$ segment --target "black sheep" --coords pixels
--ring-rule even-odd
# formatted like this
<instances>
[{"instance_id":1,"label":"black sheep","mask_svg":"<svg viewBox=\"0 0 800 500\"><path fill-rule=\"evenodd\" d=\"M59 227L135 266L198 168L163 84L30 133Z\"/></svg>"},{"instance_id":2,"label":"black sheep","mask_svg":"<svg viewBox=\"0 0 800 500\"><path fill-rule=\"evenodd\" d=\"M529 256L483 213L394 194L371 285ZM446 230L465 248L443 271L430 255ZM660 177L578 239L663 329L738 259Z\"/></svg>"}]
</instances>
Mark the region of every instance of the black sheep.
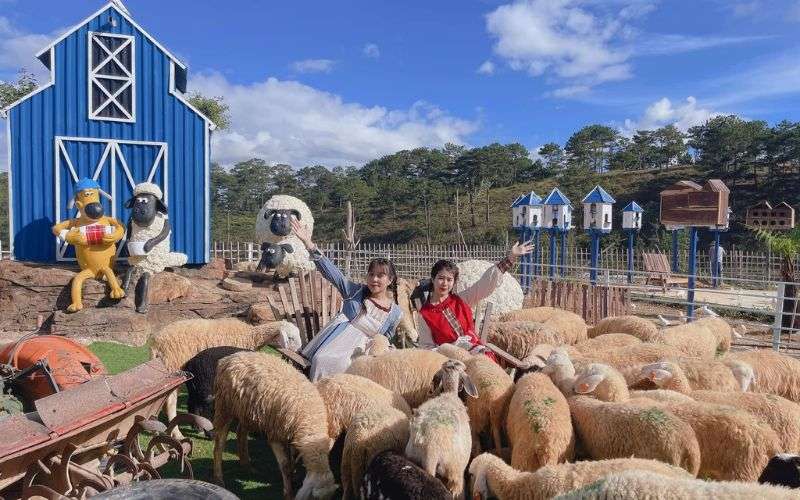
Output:
<instances>
[{"instance_id":1,"label":"black sheep","mask_svg":"<svg viewBox=\"0 0 800 500\"><path fill-rule=\"evenodd\" d=\"M220 346L206 349L191 358L182 368L194 376L186 382L188 396L187 401L188 412L213 420L213 399L214 383L218 361L227 356L247 349L229 346Z\"/></svg>"},{"instance_id":2,"label":"black sheep","mask_svg":"<svg viewBox=\"0 0 800 500\"><path fill-rule=\"evenodd\" d=\"M256 269L257 272L263 272L268 269L276 269L283 261L287 253L293 253L294 249L291 245L286 243L282 244L276 244L265 242L261 246L261 257Z\"/></svg>"},{"instance_id":3,"label":"black sheep","mask_svg":"<svg viewBox=\"0 0 800 500\"><path fill-rule=\"evenodd\" d=\"M432 477L419 467L397 451L387 450L374 457L367 469L361 484L360 498L370 500L452 500L452 495L440 480Z\"/></svg>"},{"instance_id":4,"label":"black sheep","mask_svg":"<svg viewBox=\"0 0 800 500\"><path fill-rule=\"evenodd\" d=\"M793 488L800 488L800 482L800 456L793 454L779 454L772 457L758 479L758 483L763 483L788 487Z\"/></svg>"}]
</instances>

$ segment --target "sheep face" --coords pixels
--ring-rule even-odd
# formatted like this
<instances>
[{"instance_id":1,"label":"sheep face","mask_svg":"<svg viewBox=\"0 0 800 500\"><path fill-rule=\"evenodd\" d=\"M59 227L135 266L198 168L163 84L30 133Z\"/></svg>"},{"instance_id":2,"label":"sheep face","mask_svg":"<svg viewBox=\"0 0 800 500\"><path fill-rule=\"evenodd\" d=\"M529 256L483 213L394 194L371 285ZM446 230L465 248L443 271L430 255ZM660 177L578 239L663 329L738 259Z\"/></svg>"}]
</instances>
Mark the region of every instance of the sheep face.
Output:
<instances>
[{"instance_id":1,"label":"sheep face","mask_svg":"<svg viewBox=\"0 0 800 500\"><path fill-rule=\"evenodd\" d=\"M542 370L542 372L549 375L557 371L558 368L565 367L572 368L572 363L565 349L557 348L552 351L548 357Z\"/></svg>"},{"instance_id":2,"label":"sheep face","mask_svg":"<svg viewBox=\"0 0 800 500\"><path fill-rule=\"evenodd\" d=\"M274 210L269 210L264 213L264 218L267 222L272 233L277 236L288 236L291 232L291 226L290 221L292 216L299 221L301 220L301 215L299 211L295 209L272 209Z\"/></svg>"},{"instance_id":3,"label":"sheep face","mask_svg":"<svg viewBox=\"0 0 800 500\"><path fill-rule=\"evenodd\" d=\"M157 212L167 213L166 207L161 200L154 195L149 193L136 195L126 202L126 208L131 209L131 218L139 227L149 227L155 219Z\"/></svg>"},{"instance_id":4,"label":"sheep face","mask_svg":"<svg viewBox=\"0 0 800 500\"><path fill-rule=\"evenodd\" d=\"M599 384L605 380L606 376L602 373L591 371L577 379L572 390L577 394L590 394L597 388Z\"/></svg>"},{"instance_id":5,"label":"sheep face","mask_svg":"<svg viewBox=\"0 0 800 500\"><path fill-rule=\"evenodd\" d=\"M667 384L674 376L674 372L675 366L671 363L663 362L643 366L641 373L643 377L651 381L660 387L662 387Z\"/></svg>"},{"instance_id":6,"label":"sheep face","mask_svg":"<svg viewBox=\"0 0 800 500\"><path fill-rule=\"evenodd\" d=\"M743 362L735 361L730 363L730 369L738 383L742 392L747 392L752 385L756 382L755 372L751 366Z\"/></svg>"},{"instance_id":7,"label":"sheep face","mask_svg":"<svg viewBox=\"0 0 800 500\"><path fill-rule=\"evenodd\" d=\"M491 498L492 496L486 476L487 462L486 457L479 456L473 459L469 467L469 473L472 478L472 484L473 500L485 500Z\"/></svg>"},{"instance_id":8,"label":"sheep face","mask_svg":"<svg viewBox=\"0 0 800 500\"><path fill-rule=\"evenodd\" d=\"M287 253L292 253L294 249L291 244L276 244L265 242L261 246L261 258L256 268L256 272L262 272L268 269L276 269L284 260Z\"/></svg>"},{"instance_id":9,"label":"sheep face","mask_svg":"<svg viewBox=\"0 0 800 500\"><path fill-rule=\"evenodd\" d=\"M429 395L433 397L445 392L454 392L460 395L465 393L467 395L474 398L478 398L478 392L474 384L466 372L466 367L463 362L456 360L448 360L443 364L441 369L437 371L433 378Z\"/></svg>"},{"instance_id":10,"label":"sheep face","mask_svg":"<svg viewBox=\"0 0 800 500\"><path fill-rule=\"evenodd\" d=\"M314 472L308 472L296 496L296 500L327 500L333 497L338 488L334 478L330 472L326 473Z\"/></svg>"}]
</instances>

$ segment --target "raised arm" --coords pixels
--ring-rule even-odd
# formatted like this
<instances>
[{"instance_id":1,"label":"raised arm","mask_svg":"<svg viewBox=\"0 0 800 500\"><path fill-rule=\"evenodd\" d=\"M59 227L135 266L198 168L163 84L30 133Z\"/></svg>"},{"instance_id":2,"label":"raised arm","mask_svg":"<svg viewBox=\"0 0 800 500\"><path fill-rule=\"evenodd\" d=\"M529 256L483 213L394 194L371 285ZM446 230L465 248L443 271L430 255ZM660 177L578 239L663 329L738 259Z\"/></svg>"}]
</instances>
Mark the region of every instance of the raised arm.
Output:
<instances>
[{"instance_id":1,"label":"raised arm","mask_svg":"<svg viewBox=\"0 0 800 500\"><path fill-rule=\"evenodd\" d=\"M310 232L306 226L301 224L292 216L290 221L294 234L304 245L309 252L311 258L324 278L334 285L344 299L346 299L350 297L363 287L361 284L348 280L337 266L323 254L319 250L312 240Z\"/></svg>"},{"instance_id":2,"label":"raised arm","mask_svg":"<svg viewBox=\"0 0 800 500\"><path fill-rule=\"evenodd\" d=\"M459 297L472 307L482 300L489 296L499 285L505 273L514 266L515 262L519 256L527 254L531 252L534 247L528 242L521 244L518 241L510 250L505 258L500 261L486 270L479 280L465 290L458 293Z\"/></svg>"}]
</instances>

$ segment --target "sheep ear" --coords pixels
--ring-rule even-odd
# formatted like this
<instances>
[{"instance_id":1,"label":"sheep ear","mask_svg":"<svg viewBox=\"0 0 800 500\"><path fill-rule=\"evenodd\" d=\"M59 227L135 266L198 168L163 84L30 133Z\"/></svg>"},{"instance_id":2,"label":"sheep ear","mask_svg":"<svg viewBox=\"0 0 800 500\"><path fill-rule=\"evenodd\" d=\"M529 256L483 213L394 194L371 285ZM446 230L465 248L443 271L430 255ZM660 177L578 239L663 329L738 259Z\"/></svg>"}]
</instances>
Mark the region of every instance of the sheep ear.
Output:
<instances>
[{"instance_id":1,"label":"sheep ear","mask_svg":"<svg viewBox=\"0 0 800 500\"><path fill-rule=\"evenodd\" d=\"M293 210L290 210L291 215L295 215L294 216L299 222L301 219L301 215L299 211L295 209L291 209Z\"/></svg>"},{"instance_id":2,"label":"sheep ear","mask_svg":"<svg viewBox=\"0 0 800 500\"><path fill-rule=\"evenodd\" d=\"M292 245L290 244L281 244L282 249L283 248L286 253L293 253L294 249Z\"/></svg>"},{"instance_id":3,"label":"sheep ear","mask_svg":"<svg viewBox=\"0 0 800 500\"><path fill-rule=\"evenodd\" d=\"M441 391L442 380L443 374L441 369L435 373L431 383L430 392L432 394L437 394Z\"/></svg>"},{"instance_id":4,"label":"sheep ear","mask_svg":"<svg viewBox=\"0 0 800 500\"><path fill-rule=\"evenodd\" d=\"M128 209L130 209L132 208L135 201L136 197L133 197L128 200L125 203L124 207Z\"/></svg>"},{"instance_id":5,"label":"sheep ear","mask_svg":"<svg viewBox=\"0 0 800 500\"><path fill-rule=\"evenodd\" d=\"M164 204L162 200L156 198L157 210L163 214L168 214L168 210L166 205Z\"/></svg>"},{"instance_id":6,"label":"sheep ear","mask_svg":"<svg viewBox=\"0 0 800 500\"><path fill-rule=\"evenodd\" d=\"M460 380L463 388L466 393L470 396L474 398L478 398L478 393L477 389L467 374L462 372L460 376Z\"/></svg>"},{"instance_id":7,"label":"sheep ear","mask_svg":"<svg viewBox=\"0 0 800 500\"><path fill-rule=\"evenodd\" d=\"M605 376L598 374L583 377L576 381L574 385L574 392L578 394L586 394L590 393L595 390L598 385L604 380Z\"/></svg>"}]
</instances>

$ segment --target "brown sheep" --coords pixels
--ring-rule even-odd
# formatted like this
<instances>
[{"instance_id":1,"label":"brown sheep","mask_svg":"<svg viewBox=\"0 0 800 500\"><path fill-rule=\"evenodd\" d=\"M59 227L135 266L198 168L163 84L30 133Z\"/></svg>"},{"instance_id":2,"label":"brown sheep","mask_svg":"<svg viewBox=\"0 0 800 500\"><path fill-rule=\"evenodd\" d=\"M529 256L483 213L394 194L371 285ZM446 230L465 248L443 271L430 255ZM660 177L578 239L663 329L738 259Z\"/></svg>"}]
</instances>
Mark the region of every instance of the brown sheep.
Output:
<instances>
[{"instance_id":1,"label":"brown sheep","mask_svg":"<svg viewBox=\"0 0 800 500\"><path fill-rule=\"evenodd\" d=\"M638 338L644 342L654 342L658 333L658 327L652 322L646 319L631 315L607 317L601 320L592 328L588 329L588 335L590 339L604 334L615 333L623 333L631 335Z\"/></svg>"}]
</instances>

